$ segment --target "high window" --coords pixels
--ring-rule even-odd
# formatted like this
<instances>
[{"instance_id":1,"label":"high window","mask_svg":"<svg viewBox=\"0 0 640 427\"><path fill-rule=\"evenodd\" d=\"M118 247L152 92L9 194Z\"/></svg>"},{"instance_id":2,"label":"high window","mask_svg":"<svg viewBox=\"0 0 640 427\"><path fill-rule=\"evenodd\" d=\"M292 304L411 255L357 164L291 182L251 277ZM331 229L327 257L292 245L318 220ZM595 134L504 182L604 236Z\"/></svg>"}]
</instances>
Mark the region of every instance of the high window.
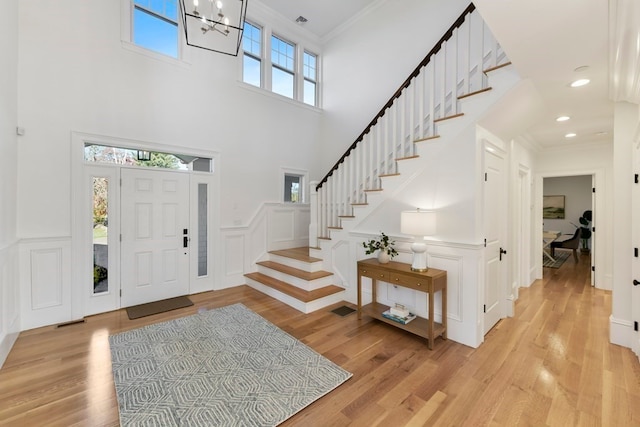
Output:
<instances>
[{"instance_id":1,"label":"high window","mask_svg":"<svg viewBox=\"0 0 640 427\"><path fill-rule=\"evenodd\" d=\"M243 50L243 81L254 86L261 87L261 68L262 46L262 30L257 26L247 22L245 22L242 42Z\"/></svg>"},{"instance_id":2,"label":"high window","mask_svg":"<svg viewBox=\"0 0 640 427\"><path fill-rule=\"evenodd\" d=\"M303 75L304 79L303 92L303 101L307 104L315 106L317 105L317 55L305 51L303 55Z\"/></svg>"},{"instance_id":3,"label":"high window","mask_svg":"<svg viewBox=\"0 0 640 427\"><path fill-rule=\"evenodd\" d=\"M295 77L294 67L295 63L295 46L292 44L276 36L272 36L271 41L272 82L272 91L279 94L290 98L294 98Z\"/></svg>"},{"instance_id":4,"label":"high window","mask_svg":"<svg viewBox=\"0 0 640 427\"><path fill-rule=\"evenodd\" d=\"M133 0L133 7L132 32L132 39L134 44L159 53L176 58L178 58L178 9L177 0Z\"/></svg>"},{"instance_id":5,"label":"high window","mask_svg":"<svg viewBox=\"0 0 640 427\"><path fill-rule=\"evenodd\" d=\"M243 51L242 78L243 82L304 103L313 106L319 106L319 79L318 70L319 60L318 55L307 50L299 43L297 44L278 35L272 34L269 27L261 27L250 22L245 22L242 43Z\"/></svg>"}]
</instances>

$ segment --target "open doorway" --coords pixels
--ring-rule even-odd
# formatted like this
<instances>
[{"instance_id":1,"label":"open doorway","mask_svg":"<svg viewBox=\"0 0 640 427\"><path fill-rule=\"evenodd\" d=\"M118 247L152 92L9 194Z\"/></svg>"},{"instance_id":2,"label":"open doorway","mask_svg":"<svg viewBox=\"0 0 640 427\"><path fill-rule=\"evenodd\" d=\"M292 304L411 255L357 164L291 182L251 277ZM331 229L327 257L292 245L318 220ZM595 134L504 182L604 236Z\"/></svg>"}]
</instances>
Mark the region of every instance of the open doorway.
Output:
<instances>
[{"instance_id":1,"label":"open doorway","mask_svg":"<svg viewBox=\"0 0 640 427\"><path fill-rule=\"evenodd\" d=\"M543 199L542 208L543 230L543 246L542 257L543 267L558 268L567 262L587 262L592 266L595 236L593 232L594 206L594 175L576 175L574 176L547 177L543 178ZM590 284L594 284L592 276Z\"/></svg>"}]
</instances>

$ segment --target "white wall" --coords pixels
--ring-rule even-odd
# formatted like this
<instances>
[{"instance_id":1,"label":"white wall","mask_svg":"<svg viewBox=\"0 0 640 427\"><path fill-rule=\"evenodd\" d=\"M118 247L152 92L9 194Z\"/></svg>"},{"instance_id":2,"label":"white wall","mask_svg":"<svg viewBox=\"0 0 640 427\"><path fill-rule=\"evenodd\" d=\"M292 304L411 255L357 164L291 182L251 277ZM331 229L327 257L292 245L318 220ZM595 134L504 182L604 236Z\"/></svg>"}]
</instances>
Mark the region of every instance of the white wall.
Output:
<instances>
[{"instance_id":1,"label":"white wall","mask_svg":"<svg viewBox=\"0 0 640 427\"><path fill-rule=\"evenodd\" d=\"M18 31L17 23L18 13L18 2L3 2L3 11L0 15L0 367L4 362L19 330L19 314L18 265L16 229L16 211L17 143L16 128L18 124L17 103L17 76L18 53L17 47Z\"/></svg>"},{"instance_id":2,"label":"white wall","mask_svg":"<svg viewBox=\"0 0 640 427\"><path fill-rule=\"evenodd\" d=\"M318 156L323 167L321 176L312 176L313 179L321 179L355 140L399 87L467 6L470 2L461 0L404 0L383 2L351 26L328 41L323 50L324 72L323 76L324 92L324 120L322 128L322 142Z\"/></svg>"},{"instance_id":3,"label":"white wall","mask_svg":"<svg viewBox=\"0 0 640 427\"><path fill-rule=\"evenodd\" d=\"M239 82L240 59L188 47L189 62L158 59L157 55L145 55L121 41L121 2L112 0L70 1L41 0L37 2L20 2L19 116L26 131L20 146L21 165L18 180L19 236L27 238L70 236L70 132L75 131L220 152L221 160L217 170L222 172L220 222L221 226L246 225L264 201L277 201L280 193L280 167L308 170L314 166L312 152L317 144L321 111L252 89Z\"/></svg>"},{"instance_id":4,"label":"white wall","mask_svg":"<svg viewBox=\"0 0 640 427\"><path fill-rule=\"evenodd\" d=\"M574 225L580 226L579 218L581 217L584 211L592 209L592 176L588 175L581 175L577 176L551 177L543 178L543 195L561 195L565 196L565 219L544 219L544 229L560 231L564 234L568 234L573 235L576 228Z\"/></svg>"}]
</instances>

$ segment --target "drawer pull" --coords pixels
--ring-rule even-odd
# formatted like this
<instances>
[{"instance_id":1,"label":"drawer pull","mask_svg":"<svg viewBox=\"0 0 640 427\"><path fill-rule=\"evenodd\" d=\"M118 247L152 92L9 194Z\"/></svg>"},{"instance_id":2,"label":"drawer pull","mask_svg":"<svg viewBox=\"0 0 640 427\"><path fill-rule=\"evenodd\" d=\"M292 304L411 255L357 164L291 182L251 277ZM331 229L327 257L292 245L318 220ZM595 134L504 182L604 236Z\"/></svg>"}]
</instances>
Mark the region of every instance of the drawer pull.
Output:
<instances>
[{"instance_id":1,"label":"drawer pull","mask_svg":"<svg viewBox=\"0 0 640 427\"><path fill-rule=\"evenodd\" d=\"M380 277L384 277L384 274L380 274Z\"/></svg>"},{"instance_id":2,"label":"drawer pull","mask_svg":"<svg viewBox=\"0 0 640 427\"><path fill-rule=\"evenodd\" d=\"M397 278L395 278L395 281L399 281L399 279Z\"/></svg>"},{"instance_id":3,"label":"drawer pull","mask_svg":"<svg viewBox=\"0 0 640 427\"><path fill-rule=\"evenodd\" d=\"M417 283L417 286L421 286L421 283Z\"/></svg>"}]
</instances>

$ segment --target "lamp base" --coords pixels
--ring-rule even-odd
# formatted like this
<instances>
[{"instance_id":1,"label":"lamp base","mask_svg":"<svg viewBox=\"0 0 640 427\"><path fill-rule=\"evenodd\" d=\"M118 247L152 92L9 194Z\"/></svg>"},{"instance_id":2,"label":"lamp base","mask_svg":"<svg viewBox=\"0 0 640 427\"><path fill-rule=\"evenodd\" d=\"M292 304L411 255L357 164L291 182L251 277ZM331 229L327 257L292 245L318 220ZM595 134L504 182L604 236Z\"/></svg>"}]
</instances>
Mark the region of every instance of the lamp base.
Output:
<instances>
[{"instance_id":1,"label":"lamp base","mask_svg":"<svg viewBox=\"0 0 640 427\"><path fill-rule=\"evenodd\" d=\"M411 267L411 271L422 272L427 271L427 256L426 252L427 250L427 246L425 243L415 242L411 245L411 249L413 253L413 259Z\"/></svg>"}]
</instances>

